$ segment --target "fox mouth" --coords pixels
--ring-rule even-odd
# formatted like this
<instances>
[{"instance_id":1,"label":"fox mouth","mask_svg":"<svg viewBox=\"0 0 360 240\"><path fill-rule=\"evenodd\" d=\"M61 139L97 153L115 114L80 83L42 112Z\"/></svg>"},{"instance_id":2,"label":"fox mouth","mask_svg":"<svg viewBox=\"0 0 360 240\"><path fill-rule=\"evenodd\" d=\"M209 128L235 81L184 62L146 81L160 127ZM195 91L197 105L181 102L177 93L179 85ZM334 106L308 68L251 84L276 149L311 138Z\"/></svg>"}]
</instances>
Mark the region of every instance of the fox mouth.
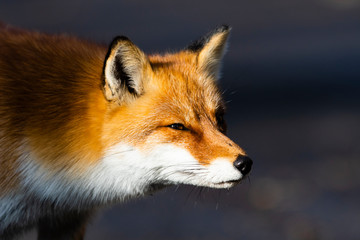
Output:
<instances>
[{"instance_id":1,"label":"fox mouth","mask_svg":"<svg viewBox=\"0 0 360 240\"><path fill-rule=\"evenodd\" d=\"M206 181L208 182L202 182L201 184L197 183L178 182L174 182L170 181L154 183L150 185L149 192L154 192L162 189L168 186L177 185L183 185L181 184L188 185L192 185L205 187L221 189L227 189L233 187L238 184L242 181L242 177L238 179L225 181L215 182Z\"/></svg>"},{"instance_id":2,"label":"fox mouth","mask_svg":"<svg viewBox=\"0 0 360 240\"><path fill-rule=\"evenodd\" d=\"M163 189L167 187L168 185L169 184L161 183L154 183L152 184L148 187L147 192L149 194L151 194L158 191Z\"/></svg>"},{"instance_id":3,"label":"fox mouth","mask_svg":"<svg viewBox=\"0 0 360 240\"><path fill-rule=\"evenodd\" d=\"M230 188L236 185L241 182L242 179L240 177L240 179L225 181L214 183L212 183L211 182L210 187L217 188Z\"/></svg>"},{"instance_id":4,"label":"fox mouth","mask_svg":"<svg viewBox=\"0 0 360 240\"><path fill-rule=\"evenodd\" d=\"M223 182L219 182L222 184L227 183L231 183L236 184L240 183L242 179L235 179L237 180L232 180Z\"/></svg>"}]
</instances>

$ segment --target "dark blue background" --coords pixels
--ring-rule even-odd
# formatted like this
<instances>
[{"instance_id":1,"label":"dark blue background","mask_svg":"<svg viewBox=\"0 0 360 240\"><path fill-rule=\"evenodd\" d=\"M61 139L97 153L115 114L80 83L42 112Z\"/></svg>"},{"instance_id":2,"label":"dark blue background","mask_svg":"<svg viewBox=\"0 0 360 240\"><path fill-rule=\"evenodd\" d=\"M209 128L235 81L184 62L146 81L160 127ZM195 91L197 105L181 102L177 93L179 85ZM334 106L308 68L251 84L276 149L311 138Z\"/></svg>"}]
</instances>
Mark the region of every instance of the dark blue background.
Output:
<instances>
[{"instance_id":1,"label":"dark blue background","mask_svg":"<svg viewBox=\"0 0 360 240\"><path fill-rule=\"evenodd\" d=\"M108 44L115 35L127 35L147 53L162 52L181 49L193 40L220 24L227 23L233 27L228 54L224 57L222 84L228 104L229 135L246 149L255 162L250 180L230 190L213 190L188 187L170 188L147 198L110 208L97 216L88 230L86 239L257 239L310 239L360 239L360 146L360 0L269 0L195 1L136 0L132 1L98 0L47 1L3 0L0 4L0 17L2 21L20 27L53 33L67 33ZM32 232L22 239L35 239L36 234Z\"/></svg>"}]
</instances>

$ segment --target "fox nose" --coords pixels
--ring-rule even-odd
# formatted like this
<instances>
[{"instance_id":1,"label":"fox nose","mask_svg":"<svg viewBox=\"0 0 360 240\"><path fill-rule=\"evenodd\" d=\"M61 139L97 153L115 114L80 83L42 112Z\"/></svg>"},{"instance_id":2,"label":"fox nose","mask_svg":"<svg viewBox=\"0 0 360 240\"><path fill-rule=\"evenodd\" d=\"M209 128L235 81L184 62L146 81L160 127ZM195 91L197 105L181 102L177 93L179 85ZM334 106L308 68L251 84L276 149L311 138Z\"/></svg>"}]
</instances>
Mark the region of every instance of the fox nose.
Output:
<instances>
[{"instance_id":1,"label":"fox nose","mask_svg":"<svg viewBox=\"0 0 360 240\"><path fill-rule=\"evenodd\" d=\"M244 175L248 174L250 172L253 162L248 156L240 156L234 161L233 165Z\"/></svg>"}]
</instances>

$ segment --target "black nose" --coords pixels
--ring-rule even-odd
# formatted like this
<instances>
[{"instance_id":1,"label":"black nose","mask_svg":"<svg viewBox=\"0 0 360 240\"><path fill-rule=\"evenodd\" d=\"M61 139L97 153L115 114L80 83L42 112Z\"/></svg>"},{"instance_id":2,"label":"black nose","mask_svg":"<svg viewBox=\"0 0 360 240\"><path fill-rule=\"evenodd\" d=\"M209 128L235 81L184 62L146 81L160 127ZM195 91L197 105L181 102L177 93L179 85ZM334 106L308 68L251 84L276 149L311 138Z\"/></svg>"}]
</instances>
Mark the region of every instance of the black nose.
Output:
<instances>
[{"instance_id":1,"label":"black nose","mask_svg":"<svg viewBox=\"0 0 360 240\"><path fill-rule=\"evenodd\" d=\"M245 156L239 156L233 163L236 168L244 175L248 174L250 172L253 162L249 157Z\"/></svg>"}]
</instances>

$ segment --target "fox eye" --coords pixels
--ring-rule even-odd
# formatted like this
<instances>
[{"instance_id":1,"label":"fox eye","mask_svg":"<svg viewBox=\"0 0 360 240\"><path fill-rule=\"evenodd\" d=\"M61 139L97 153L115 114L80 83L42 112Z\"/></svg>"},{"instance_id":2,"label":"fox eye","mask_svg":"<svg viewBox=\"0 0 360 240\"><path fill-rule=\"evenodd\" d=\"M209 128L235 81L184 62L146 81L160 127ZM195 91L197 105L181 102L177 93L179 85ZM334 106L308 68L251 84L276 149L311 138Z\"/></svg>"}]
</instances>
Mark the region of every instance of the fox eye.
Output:
<instances>
[{"instance_id":1,"label":"fox eye","mask_svg":"<svg viewBox=\"0 0 360 240\"><path fill-rule=\"evenodd\" d=\"M169 127L176 130L188 130L183 124L179 123L175 123L167 126Z\"/></svg>"}]
</instances>

